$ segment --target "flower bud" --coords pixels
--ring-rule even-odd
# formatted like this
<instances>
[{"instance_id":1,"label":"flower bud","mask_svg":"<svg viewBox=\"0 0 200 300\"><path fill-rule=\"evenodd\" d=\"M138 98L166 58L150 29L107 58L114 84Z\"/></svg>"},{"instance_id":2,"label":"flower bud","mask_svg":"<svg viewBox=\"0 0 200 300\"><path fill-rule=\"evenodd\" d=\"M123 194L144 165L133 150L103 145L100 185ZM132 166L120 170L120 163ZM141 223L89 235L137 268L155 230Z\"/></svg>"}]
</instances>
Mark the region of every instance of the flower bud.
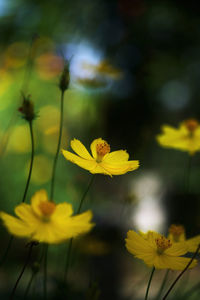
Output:
<instances>
[{"instance_id":1,"label":"flower bud","mask_svg":"<svg viewBox=\"0 0 200 300\"><path fill-rule=\"evenodd\" d=\"M33 103L30 99L30 95L27 96L27 98L24 94L23 96L23 100L22 107L21 105L18 109L19 112L21 112L23 118L27 120L28 121L32 121L36 116L34 112L34 107Z\"/></svg>"},{"instance_id":2,"label":"flower bud","mask_svg":"<svg viewBox=\"0 0 200 300\"><path fill-rule=\"evenodd\" d=\"M66 63L63 69L63 71L61 75L59 83L59 87L61 90L63 92L68 89L70 78L69 68L69 64L67 63Z\"/></svg>"}]
</instances>

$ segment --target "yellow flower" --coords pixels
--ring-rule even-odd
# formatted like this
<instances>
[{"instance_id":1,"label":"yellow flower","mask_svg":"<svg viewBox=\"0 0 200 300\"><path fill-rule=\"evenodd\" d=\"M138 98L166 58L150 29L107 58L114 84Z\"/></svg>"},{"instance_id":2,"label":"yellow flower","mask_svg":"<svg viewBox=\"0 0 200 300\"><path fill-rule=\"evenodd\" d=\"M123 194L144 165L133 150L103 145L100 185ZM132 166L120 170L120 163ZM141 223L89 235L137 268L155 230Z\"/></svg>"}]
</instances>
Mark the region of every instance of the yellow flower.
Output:
<instances>
[{"instance_id":1,"label":"yellow flower","mask_svg":"<svg viewBox=\"0 0 200 300\"><path fill-rule=\"evenodd\" d=\"M153 266L158 269L164 269L181 270L185 268L187 264L191 259L179 256L186 254L187 250L185 243L174 243L160 234L149 230L146 234L139 234L132 230L129 230L127 234L127 238L125 239L126 243L126 247L128 251L136 257L143 260L149 267ZM190 268L195 266L197 262L195 259L190 266Z\"/></svg>"},{"instance_id":2,"label":"yellow flower","mask_svg":"<svg viewBox=\"0 0 200 300\"><path fill-rule=\"evenodd\" d=\"M91 210L73 217L72 215L73 212L71 204L65 202L56 205L55 203L48 200L47 194L45 190L40 190L34 194L31 200L31 205L23 203L19 205L15 208L15 213L18 217L14 217L4 212L0 212L0 217L10 233L13 235L24 238L28 238L34 241L42 242L52 244L61 242L65 240L76 236L80 234L88 232L94 225L90 223L92 216Z\"/></svg>"},{"instance_id":3,"label":"yellow flower","mask_svg":"<svg viewBox=\"0 0 200 300\"><path fill-rule=\"evenodd\" d=\"M164 147L170 148L174 148L183 151L187 151L191 155L195 154L195 152L200 151L200 124L194 119L188 119L190 120L183 121L180 125L178 129L172 127L167 125L162 126L163 133L157 136L157 140L160 145Z\"/></svg>"},{"instance_id":4,"label":"yellow flower","mask_svg":"<svg viewBox=\"0 0 200 300\"><path fill-rule=\"evenodd\" d=\"M120 175L136 169L139 167L139 161L137 160L128 161L129 155L126 151L122 150L110 152L110 147L108 143L100 138L93 140L90 146L92 154L92 157L85 147L79 140L75 139L71 141L71 146L76 154L70 152L62 149L63 156L68 160L89 171L94 174L98 173L112 176L113 175Z\"/></svg>"},{"instance_id":5,"label":"yellow flower","mask_svg":"<svg viewBox=\"0 0 200 300\"><path fill-rule=\"evenodd\" d=\"M168 238L174 243L185 242L186 247L188 252L194 252L196 251L198 246L200 242L200 235L198 235L192 238L188 239L186 239L185 229L182 225L178 225L172 224L169 229L169 233Z\"/></svg>"}]
</instances>

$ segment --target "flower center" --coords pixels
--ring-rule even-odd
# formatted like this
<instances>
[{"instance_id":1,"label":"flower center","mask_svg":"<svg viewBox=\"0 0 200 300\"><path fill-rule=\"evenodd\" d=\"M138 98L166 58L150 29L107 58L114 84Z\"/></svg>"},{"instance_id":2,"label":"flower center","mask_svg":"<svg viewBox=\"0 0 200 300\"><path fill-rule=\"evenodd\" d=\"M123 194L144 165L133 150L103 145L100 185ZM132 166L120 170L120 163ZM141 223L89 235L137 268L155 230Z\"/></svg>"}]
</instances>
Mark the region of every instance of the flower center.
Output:
<instances>
[{"instance_id":1,"label":"flower center","mask_svg":"<svg viewBox=\"0 0 200 300\"><path fill-rule=\"evenodd\" d=\"M49 218L53 213L54 212L56 207L55 203L48 201L49 202L45 201L47 202L42 202L39 204L39 208L42 214L45 218Z\"/></svg>"},{"instance_id":2,"label":"flower center","mask_svg":"<svg viewBox=\"0 0 200 300\"><path fill-rule=\"evenodd\" d=\"M172 234L173 237L176 242L180 241L179 240L179 237L183 234L185 234L185 230L183 226L182 225L178 225L172 224L169 229L169 233Z\"/></svg>"},{"instance_id":3,"label":"flower center","mask_svg":"<svg viewBox=\"0 0 200 300\"><path fill-rule=\"evenodd\" d=\"M165 250L171 247L172 245L171 241L163 236L158 237L160 238L155 239L156 244L157 246L157 250L158 254L162 254Z\"/></svg>"},{"instance_id":4,"label":"flower center","mask_svg":"<svg viewBox=\"0 0 200 300\"><path fill-rule=\"evenodd\" d=\"M197 128L199 124L197 120L193 119L189 119L184 122L184 123L190 133L193 133Z\"/></svg>"},{"instance_id":5,"label":"flower center","mask_svg":"<svg viewBox=\"0 0 200 300\"><path fill-rule=\"evenodd\" d=\"M108 153L110 152L110 145L106 142L105 141L102 143L100 143L96 145L97 158L96 160L97 162L101 162L103 157Z\"/></svg>"}]
</instances>

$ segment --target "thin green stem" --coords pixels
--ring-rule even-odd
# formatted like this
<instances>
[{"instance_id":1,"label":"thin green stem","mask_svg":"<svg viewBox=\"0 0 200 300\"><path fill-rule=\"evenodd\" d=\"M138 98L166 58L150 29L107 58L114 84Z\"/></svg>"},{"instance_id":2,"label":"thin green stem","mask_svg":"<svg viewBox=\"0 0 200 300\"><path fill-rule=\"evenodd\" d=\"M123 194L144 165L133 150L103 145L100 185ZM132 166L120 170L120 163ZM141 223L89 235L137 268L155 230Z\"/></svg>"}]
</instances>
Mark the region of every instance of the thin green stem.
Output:
<instances>
[{"instance_id":1,"label":"thin green stem","mask_svg":"<svg viewBox=\"0 0 200 300\"><path fill-rule=\"evenodd\" d=\"M163 281L160 288L156 297L156 300L159 300L163 291L164 288L166 284L169 273L170 270L168 269L165 274Z\"/></svg>"},{"instance_id":2,"label":"thin green stem","mask_svg":"<svg viewBox=\"0 0 200 300\"><path fill-rule=\"evenodd\" d=\"M66 260L66 262L64 276L64 282L67 281L69 265L70 265L70 261L71 253L73 238L71 238L69 242L67 253ZM94 180L95 176L94 174L91 178L87 188L82 197L80 201L80 202L79 206L77 210L77 214L79 214L81 210L84 200L85 199L88 192Z\"/></svg>"},{"instance_id":3,"label":"thin green stem","mask_svg":"<svg viewBox=\"0 0 200 300\"><path fill-rule=\"evenodd\" d=\"M94 174L91 178L91 179L88 186L81 199L77 212L77 214L79 214L81 210L84 200L93 182L95 177L95 176Z\"/></svg>"},{"instance_id":4,"label":"thin green stem","mask_svg":"<svg viewBox=\"0 0 200 300\"><path fill-rule=\"evenodd\" d=\"M33 246L35 245L35 242L31 242L29 245L29 249L27 257L23 267L18 278L12 291L11 295L9 299L11 300L15 298L14 297L16 290L21 278L22 278L24 272L30 260Z\"/></svg>"},{"instance_id":5,"label":"thin green stem","mask_svg":"<svg viewBox=\"0 0 200 300\"><path fill-rule=\"evenodd\" d=\"M63 122L63 117L64 99L64 91L61 92L60 110L60 121L59 134L57 148L56 153L54 159L52 172L52 176L50 192L50 198L52 202L53 200L54 195L55 177L56 169L58 157L60 150L61 140L62 136Z\"/></svg>"},{"instance_id":6,"label":"thin green stem","mask_svg":"<svg viewBox=\"0 0 200 300\"><path fill-rule=\"evenodd\" d=\"M34 34L31 39L28 52L26 63L25 69L24 76L22 84L22 91L24 91L28 89L28 85L30 80L33 64L34 55L33 54L33 44L36 39L37 39L37 35L35 34Z\"/></svg>"},{"instance_id":7,"label":"thin green stem","mask_svg":"<svg viewBox=\"0 0 200 300\"><path fill-rule=\"evenodd\" d=\"M14 237L12 235L9 239L9 241L6 249L2 258L0 262L0 266L4 263L7 257L7 255L12 244L13 240Z\"/></svg>"},{"instance_id":8,"label":"thin green stem","mask_svg":"<svg viewBox=\"0 0 200 300\"><path fill-rule=\"evenodd\" d=\"M44 272L43 283L44 299L45 300L47 299L47 263L48 249L48 245L45 245L44 254Z\"/></svg>"},{"instance_id":9,"label":"thin green stem","mask_svg":"<svg viewBox=\"0 0 200 300\"><path fill-rule=\"evenodd\" d=\"M153 276L155 269L155 267L153 267L151 273L147 287L146 293L145 296L145 300L149 299L148 298L149 289L150 287Z\"/></svg>"},{"instance_id":10,"label":"thin green stem","mask_svg":"<svg viewBox=\"0 0 200 300\"><path fill-rule=\"evenodd\" d=\"M188 193L190 192L190 180L191 174L192 160L192 156L190 155L188 159L187 170L186 169L185 184L185 192Z\"/></svg>"},{"instance_id":11,"label":"thin green stem","mask_svg":"<svg viewBox=\"0 0 200 300\"><path fill-rule=\"evenodd\" d=\"M73 240L73 238L71 238L69 242L68 248L67 251L66 262L64 276L64 282L67 281L68 277L68 272L70 264L71 252Z\"/></svg>"},{"instance_id":12,"label":"thin green stem","mask_svg":"<svg viewBox=\"0 0 200 300\"><path fill-rule=\"evenodd\" d=\"M32 265L32 273L29 281L24 295L24 299L26 299L30 290L32 283L34 279L38 272L39 272L41 263L45 253L46 246L45 244L42 250L42 252L39 259L35 261ZM39 257L39 254L38 255Z\"/></svg>"},{"instance_id":13,"label":"thin green stem","mask_svg":"<svg viewBox=\"0 0 200 300\"><path fill-rule=\"evenodd\" d=\"M24 192L22 200L22 203L25 202L25 201L29 186L32 172L34 157L34 139L33 132L32 121L29 121L29 125L31 141L31 159L29 171L28 177L26 183ZM14 238L12 235L9 240L8 245L2 258L0 263L0 267L3 264L6 259L11 246Z\"/></svg>"},{"instance_id":14,"label":"thin green stem","mask_svg":"<svg viewBox=\"0 0 200 300\"><path fill-rule=\"evenodd\" d=\"M28 294L30 290L31 285L36 274L35 272L32 272L31 276L29 281L24 295L24 299L27 299Z\"/></svg>"},{"instance_id":15,"label":"thin green stem","mask_svg":"<svg viewBox=\"0 0 200 300\"><path fill-rule=\"evenodd\" d=\"M170 287L167 292L163 298L163 300L165 300L166 299L173 288L178 281L186 271L192 263L198 253L200 248L200 244L199 244L196 251L193 255L191 259L186 266L182 271L177 277Z\"/></svg>"},{"instance_id":16,"label":"thin green stem","mask_svg":"<svg viewBox=\"0 0 200 300\"><path fill-rule=\"evenodd\" d=\"M29 172L25 188L24 194L22 199L22 203L25 202L26 197L30 181L32 172L33 165L34 155L34 141L33 132L32 121L29 121L29 125L31 140L31 149L32 147L31 154L31 160L30 165Z\"/></svg>"}]
</instances>

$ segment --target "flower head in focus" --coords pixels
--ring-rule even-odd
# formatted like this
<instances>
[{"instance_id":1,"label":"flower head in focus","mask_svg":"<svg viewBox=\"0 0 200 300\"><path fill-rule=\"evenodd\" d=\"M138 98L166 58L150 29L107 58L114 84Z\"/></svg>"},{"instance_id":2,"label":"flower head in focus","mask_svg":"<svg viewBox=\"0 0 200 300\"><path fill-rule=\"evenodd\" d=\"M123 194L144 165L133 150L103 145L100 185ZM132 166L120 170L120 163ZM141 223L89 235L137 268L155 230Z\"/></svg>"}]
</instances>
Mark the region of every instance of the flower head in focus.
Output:
<instances>
[{"instance_id":1,"label":"flower head in focus","mask_svg":"<svg viewBox=\"0 0 200 300\"><path fill-rule=\"evenodd\" d=\"M0 212L0 217L10 233L13 235L24 238L29 238L30 240L52 244L59 243L83 233L87 232L95 225L91 223L92 214L91 211L88 211L75 216L71 216L73 212L71 204L64 202L65 203L56 204L53 202L48 200L47 194L45 190L40 190L34 194L31 200L31 205L22 203L15 208L15 213L18 217L14 217L4 212Z\"/></svg>"},{"instance_id":2,"label":"flower head in focus","mask_svg":"<svg viewBox=\"0 0 200 300\"><path fill-rule=\"evenodd\" d=\"M169 228L169 233L168 238L174 243L185 242L185 243L187 247L187 251L190 252L195 252L200 242L200 235L195 236L195 237L188 239L186 239L185 229L184 226L180 225L172 224Z\"/></svg>"},{"instance_id":3,"label":"flower head in focus","mask_svg":"<svg viewBox=\"0 0 200 300\"><path fill-rule=\"evenodd\" d=\"M180 124L180 125L178 129L167 125L162 126L162 129L163 133L157 136L157 140L160 145L167 148L174 148L178 150L185 151L186 151L191 155L195 154L195 152L200 151L200 125L197 120L193 119L189 119L184 121Z\"/></svg>"},{"instance_id":4,"label":"flower head in focus","mask_svg":"<svg viewBox=\"0 0 200 300\"><path fill-rule=\"evenodd\" d=\"M127 234L127 238L125 239L126 243L126 247L128 251L136 257L143 260L149 267L153 266L158 269L164 269L181 270L185 268L190 259L181 256L187 253L187 247L184 242L174 243L169 239L166 238L162 235L156 232L149 231L145 234L139 234L132 230L129 230ZM193 267L198 263L195 259L189 268Z\"/></svg>"},{"instance_id":5,"label":"flower head in focus","mask_svg":"<svg viewBox=\"0 0 200 300\"><path fill-rule=\"evenodd\" d=\"M70 152L62 149L63 156L68 160L89 171L94 174L98 173L112 176L113 175L120 175L136 169L139 167L139 161L135 160L129 161L129 155L125 150L121 150L110 152L110 147L108 143L100 138L93 140L90 146L92 155L89 153L85 147L79 140L75 139L71 141L71 146L76 154Z\"/></svg>"}]
</instances>

